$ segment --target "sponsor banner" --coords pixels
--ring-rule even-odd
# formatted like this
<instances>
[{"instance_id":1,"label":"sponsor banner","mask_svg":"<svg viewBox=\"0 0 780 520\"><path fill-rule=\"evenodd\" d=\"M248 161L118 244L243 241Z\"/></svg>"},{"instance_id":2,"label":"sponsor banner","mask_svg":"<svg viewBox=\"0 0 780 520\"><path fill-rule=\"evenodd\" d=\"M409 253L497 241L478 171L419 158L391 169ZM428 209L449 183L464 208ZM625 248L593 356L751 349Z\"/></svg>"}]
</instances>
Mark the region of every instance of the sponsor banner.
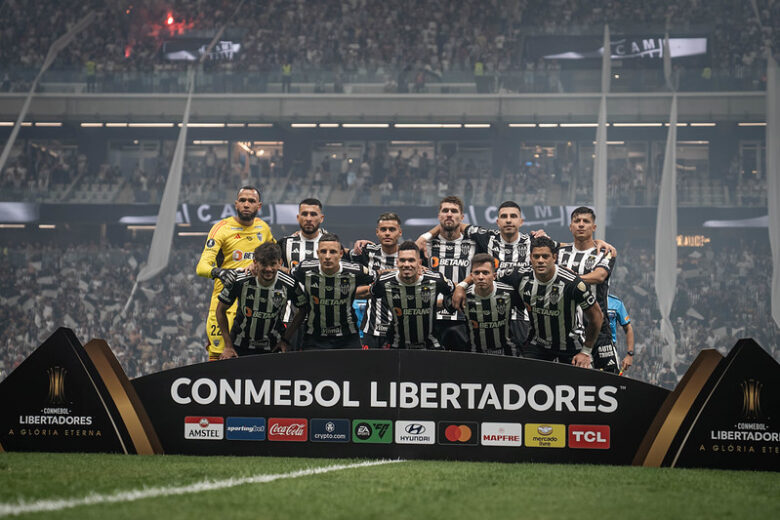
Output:
<instances>
[{"instance_id":1,"label":"sponsor banner","mask_svg":"<svg viewBox=\"0 0 780 520\"><path fill-rule=\"evenodd\" d=\"M347 419L311 419L310 424L310 440L313 442L350 442L350 421Z\"/></svg>"},{"instance_id":2,"label":"sponsor banner","mask_svg":"<svg viewBox=\"0 0 780 520\"><path fill-rule=\"evenodd\" d=\"M602 35L592 36L585 36L540 36L527 38L524 50L526 55L535 59L542 58L549 60L601 60L604 52ZM610 55L612 60L627 60L640 59L659 60L663 58L664 34L652 34L636 35L613 35L610 41ZM669 41L670 54L672 58L701 58L707 55L707 37L678 37L670 36Z\"/></svg>"},{"instance_id":3,"label":"sponsor banner","mask_svg":"<svg viewBox=\"0 0 780 520\"><path fill-rule=\"evenodd\" d=\"M165 58L172 61L197 61L206 53L206 49L211 42L211 38L178 38L163 42L162 53ZM221 60L232 61L242 48L240 43L227 40L219 40L214 46L208 54L207 59L212 60Z\"/></svg>"},{"instance_id":4,"label":"sponsor banner","mask_svg":"<svg viewBox=\"0 0 780 520\"><path fill-rule=\"evenodd\" d=\"M610 429L608 425L569 425L568 432L568 447L578 449L610 449Z\"/></svg>"},{"instance_id":5,"label":"sponsor banner","mask_svg":"<svg viewBox=\"0 0 780 520\"><path fill-rule=\"evenodd\" d=\"M226 421L225 436L227 440L241 440L262 441L266 439L266 422L265 418L251 417L227 417Z\"/></svg>"},{"instance_id":6,"label":"sponsor banner","mask_svg":"<svg viewBox=\"0 0 780 520\"><path fill-rule=\"evenodd\" d=\"M566 447L566 427L564 424L536 423L529 423L525 425L525 445L529 447L554 448L562 448Z\"/></svg>"},{"instance_id":7,"label":"sponsor banner","mask_svg":"<svg viewBox=\"0 0 780 520\"><path fill-rule=\"evenodd\" d=\"M482 446L503 446L518 447L522 446L523 431L521 423L485 422L481 423L481 433L480 437Z\"/></svg>"},{"instance_id":8,"label":"sponsor banner","mask_svg":"<svg viewBox=\"0 0 780 520\"><path fill-rule=\"evenodd\" d=\"M224 437L224 418L220 417L187 416L185 419L184 438L190 440L222 440Z\"/></svg>"},{"instance_id":9,"label":"sponsor banner","mask_svg":"<svg viewBox=\"0 0 780 520\"><path fill-rule=\"evenodd\" d=\"M399 444L435 444L436 440L436 427L434 421L395 421L395 442Z\"/></svg>"},{"instance_id":10,"label":"sponsor banner","mask_svg":"<svg viewBox=\"0 0 780 520\"><path fill-rule=\"evenodd\" d=\"M269 441L281 441L304 442L307 440L307 420L300 418L293 419L289 418L268 418L268 432L267 437Z\"/></svg>"},{"instance_id":11,"label":"sponsor banner","mask_svg":"<svg viewBox=\"0 0 780 520\"><path fill-rule=\"evenodd\" d=\"M468 445L475 446L479 444L479 426L477 422L447 422L443 421L438 423L438 444Z\"/></svg>"},{"instance_id":12,"label":"sponsor banner","mask_svg":"<svg viewBox=\"0 0 780 520\"><path fill-rule=\"evenodd\" d=\"M393 437L393 425L391 420L375 420L357 419L352 421L352 440L356 443L376 443L387 444L392 443Z\"/></svg>"}]
</instances>

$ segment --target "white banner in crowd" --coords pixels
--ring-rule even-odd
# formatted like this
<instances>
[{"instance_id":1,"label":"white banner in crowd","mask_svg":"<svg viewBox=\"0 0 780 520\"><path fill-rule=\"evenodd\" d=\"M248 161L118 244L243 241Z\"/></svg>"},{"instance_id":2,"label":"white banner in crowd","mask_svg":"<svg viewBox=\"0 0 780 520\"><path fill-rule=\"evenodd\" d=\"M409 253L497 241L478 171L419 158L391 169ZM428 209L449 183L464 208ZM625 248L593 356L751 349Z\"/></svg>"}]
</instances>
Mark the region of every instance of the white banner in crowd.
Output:
<instances>
[{"instance_id":1,"label":"white banner in crowd","mask_svg":"<svg viewBox=\"0 0 780 520\"><path fill-rule=\"evenodd\" d=\"M594 163L593 191L595 211L599 223L594 237L603 241L606 237L606 221L605 217L607 210L607 115L606 105L607 103L606 94L610 91L611 62L608 54L604 53L602 58L601 96L596 139L596 145ZM610 40L609 25L604 26L604 49L608 44Z\"/></svg>"}]
</instances>

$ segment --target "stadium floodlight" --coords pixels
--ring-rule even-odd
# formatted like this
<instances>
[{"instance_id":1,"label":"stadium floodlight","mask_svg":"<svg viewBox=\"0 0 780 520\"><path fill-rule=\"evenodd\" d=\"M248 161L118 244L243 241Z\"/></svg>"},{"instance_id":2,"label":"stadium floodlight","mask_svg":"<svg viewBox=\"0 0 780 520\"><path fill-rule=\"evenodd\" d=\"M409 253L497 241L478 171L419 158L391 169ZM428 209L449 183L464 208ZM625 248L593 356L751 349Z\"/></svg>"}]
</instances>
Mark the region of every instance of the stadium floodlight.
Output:
<instances>
[{"instance_id":1,"label":"stadium floodlight","mask_svg":"<svg viewBox=\"0 0 780 520\"><path fill-rule=\"evenodd\" d=\"M135 231L137 230L146 231L150 231L155 229L157 225L128 225L126 229Z\"/></svg>"},{"instance_id":2,"label":"stadium floodlight","mask_svg":"<svg viewBox=\"0 0 780 520\"><path fill-rule=\"evenodd\" d=\"M740 122L739 121L738 126L745 127L751 127L766 126L766 122Z\"/></svg>"},{"instance_id":3,"label":"stadium floodlight","mask_svg":"<svg viewBox=\"0 0 780 520\"><path fill-rule=\"evenodd\" d=\"M389 123L343 123L342 126L344 128L389 128Z\"/></svg>"},{"instance_id":4,"label":"stadium floodlight","mask_svg":"<svg viewBox=\"0 0 780 520\"><path fill-rule=\"evenodd\" d=\"M228 144L228 140L193 140L192 143L194 145L219 145Z\"/></svg>"},{"instance_id":5,"label":"stadium floodlight","mask_svg":"<svg viewBox=\"0 0 780 520\"><path fill-rule=\"evenodd\" d=\"M318 127L319 126L321 128L337 128L340 126L339 123L319 123Z\"/></svg>"},{"instance_id":6,"label":"stadium floodlight","mask_svg":"<svg viewBox=\"0 0 780 520\"><path fill-rule=\"evenodd\" d=\"M228 123L225 125L229 128L242 128L246 126L246 124L244 123Z\"/></svg>"},{"instance_id":7,"label":"stadium floodlight","mask_svg":"<svg viewBox=\"0 0 780 520\"><path fill-rule=\"evenodd\" d=\"M593 128L598 127L598 123L560 123L560 127L563 128Z\"/></svg>"},{"instance_id":8,"label":"stadium floodlight","mask_svg":"<svg viewBox=\"0 0 780 520\"><path fill-rule=\"evenodd\" d=\"M0 224L0 229L23 229L25 226L25 224Z\"/></svg>"},{"instance_id":9,"label":"stadium floodlight","mask_svg":"<svg viewBox=\"0 0 780 520\"><path fill-rule=\"evenodd\" d=\"M106 128L126 128L129 124L125 122L106 122L105 124Z\"/></svg>"},{"instance_id":10,"label":"stadium floodlight","mask_svg":"<svg viewBox=\"0 0 780 520\"><path fill-rule=\"evenodd\" d=\"M23 122L22 121L21 126L25 127L29 127L33 126L33 123L31 122Z\"/></svg>"},{"instance_id":11,"label":"stadium floodlight","mask_svg":"<svg viewBox=\"0 0 780 520\"><path fill-rule=\"evenodd\" d=\"M490 128L492 124L486 123L464 123L462 128Z\"/></svg>"},{"instance_id":12,"label":"stadium floodlight","mask_svg":"<svg viewBox=\"0 0 780 520\"><path fill-rule=\"evenodd\" d=\"M717 123L713 122L693 122L689 124L692 127L715 127Z\"/></svg>"},{"instance_id":13,"label":"stadium floodlight","mask_svg":"<svg viewBox=\"0 0 780 520\"><path fill-rule=\"evenodd\" d=\"M35 125L37 127L62 127L63 122L36 122Z\"/></svg>"},{"instance_id":14,"label":"stadium floodlight","mask_svg":"<svg viewBox=\"0 0 780 520\"><path fill-rule=\"evenodd\" d=\"M614 122L610 124L614 127L662 127L665 123L641 123L637 122L627 123L622 123Z\"/></svg>"},{"instance_id":15,"label":"stadium floodlight","mask_svg":"<svg viewBox=\"0 0 780 520\"><path fill-rule=\"evenodd\" d=\"M39 229L55 229L57 225L53 224L39 224Z\"/></svg>"},{"instance_id":16,"label":"stadium floodlight","mask_svg":"<svg viewBox=\"0 0 780 520\"><path fill-rule=\"evenodd\" d=\"M99 128L103 127L103 123L101 122L84 122L80 123L80 126L84 128Z\"/></svg>"},{"instance_id":17,"label":"stadium floodlight","mask_svg":"<svg viewBox=\"0 0 780 520\"><path fill-rule=\"evenodd\" d=\"M191 231L184 231L176 233L178 234L176 235L184 237L189 236L208 236L208 232L206 231L197 231L199 232Z\"/></svg>"},{"instance_id":18,"label":"stadium floodlight","mask_svg":"<svg viewBox=\"0 0 780 520\"><path fill-rule=\"evenodd\" d=\"M13 122L7 121L4 121L0 122L0 127L10 127L14 126L15 123Z\"/></svg>"},{"instance_id":19,"label":"stadium floodlight","mask_svg":"<svg viewBox=\"0 0 780 520\"><path fill-rule=\"evenodd\" d=\"M290 127L295 128L315 128L317 127L317 123L291 123Z\"/></svg>"},{"instance_id":20,"label":"stadium floodlight","mask_svg":"<svg viewBox=\"0 0 780 520\"><path fill-rule=\"evenodd\" d=\"M131 128L169 128L174 127L175 123L167 123L162 122L158 123L128 123L127 126Z\"/></svg>"},{"instance_id":21,"label":"stadium floodlight","mask_svg":"<svg viewBox=\"0 0 780 520\"><path fill-rule=\"evenodd\" d=\"M535 123L510 123L507 125L511 128L534 128L538 125Z\"/></svg>"},{"instance_id":22,"label":"stadium floodlight","mask_svg":"<svg viewBox=\"0 0 780 520\"><path fill-rule=\"evenodd\" d=\"M269 128L273 127L273 123L248 123L247 126L251 128Z\"/></svg>"},{"instance_id":23,"label":"stadium floodlight","mask_svg":"<svg viewBox=\"0 0 780 520\"><path fill-rule=\"evenodd\" d=\"M625 141L606 141L606 144L609 145L624 145L625 143ZM597 143L597 141L593 141L592 144L596 145Z\"/></svg>"},{"instance_id":24,"label":"stadium floodlight","mask_svg":"<svg viewBox=\"0 0 780 520\"><path fill-rule=\"evenodd\" d=\"M454 128L461 128L463 124L457 123L396 123L394 128L408 128L431 129Z\"/></svg>"},{"instance_id":25,"label":"stadium floodlight","mask_svg":"<svg viewBox=\"0 0 780 520\"><path fill-rule=\"evenodd\" d=\"M194 128L224 128L226 123L188 123L187 127ZM181 127L183 123L178 123L177 126Z\"/></svg>"},{"instance_id":26,"label":"stadium floodlight","mask_svg":"<svg viewBox=\"0 0 780 520\"><path fill-rule=\"evenodd\" d=\"M556 128L559 126L558 123L539 123L538 127L539 126L541 128Z\"/></svg>"}]
</instances>

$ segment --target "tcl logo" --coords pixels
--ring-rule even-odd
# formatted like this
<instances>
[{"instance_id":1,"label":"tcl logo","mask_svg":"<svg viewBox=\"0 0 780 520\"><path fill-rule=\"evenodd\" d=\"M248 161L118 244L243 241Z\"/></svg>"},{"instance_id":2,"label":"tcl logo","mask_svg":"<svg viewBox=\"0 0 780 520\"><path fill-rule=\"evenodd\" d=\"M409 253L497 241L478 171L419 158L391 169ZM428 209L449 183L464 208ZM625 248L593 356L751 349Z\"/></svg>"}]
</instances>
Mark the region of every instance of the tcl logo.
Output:
<instances>
[{"instance_id":1,"label":"tcl logo","mask_svg":"<svg viewBox=\"0 0 780 520\"><path fill-rule=\"evenodd\" d=\"M610 449L610 427L607 425L569 425L568 444L570 448L599 449Z\"/></svg>"},{"instance_id":2,"label":"tcl logo","mask_svg":"<svg viewBox=\"0 0 780 520\"><path fill-rule=\"evenodd\" d=\"M306 419L295 419L269 418L268 437L268 441L292 441L301 442L306 441L308 437L307 428L307 423Z\"/></svg>"}]
</instances>

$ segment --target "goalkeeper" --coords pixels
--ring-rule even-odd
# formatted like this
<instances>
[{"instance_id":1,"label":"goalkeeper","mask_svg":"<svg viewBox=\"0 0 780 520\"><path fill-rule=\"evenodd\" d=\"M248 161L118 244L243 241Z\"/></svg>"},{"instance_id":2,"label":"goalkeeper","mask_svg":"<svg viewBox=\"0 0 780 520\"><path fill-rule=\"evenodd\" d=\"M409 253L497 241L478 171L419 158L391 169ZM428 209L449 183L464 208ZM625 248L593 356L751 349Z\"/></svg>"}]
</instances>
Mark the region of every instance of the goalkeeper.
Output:
<instances>
[{"instance_id":1,"label":"goalkeeper","mask_svg":"<svg viewBox=\"0 0 780 520\"><path fill-rule=\"evenodd\" d=\"M259 192L255 187L245 186L239 190L235 204L236 216L224 218L215 224L210 231L203 251L196 268L197 275L214 279L214 283L206 325L207 345L210 360L217 360L224 349L221 333L215 314L218 301L218 296L225 286L230 287L235 280L238 272L251 265L256 247L266 242L275 242L269 225L256 216L262 206ZM236 302L227 310L228 326L232 326L236 311Z\"/></svg>"}]
</instances>

